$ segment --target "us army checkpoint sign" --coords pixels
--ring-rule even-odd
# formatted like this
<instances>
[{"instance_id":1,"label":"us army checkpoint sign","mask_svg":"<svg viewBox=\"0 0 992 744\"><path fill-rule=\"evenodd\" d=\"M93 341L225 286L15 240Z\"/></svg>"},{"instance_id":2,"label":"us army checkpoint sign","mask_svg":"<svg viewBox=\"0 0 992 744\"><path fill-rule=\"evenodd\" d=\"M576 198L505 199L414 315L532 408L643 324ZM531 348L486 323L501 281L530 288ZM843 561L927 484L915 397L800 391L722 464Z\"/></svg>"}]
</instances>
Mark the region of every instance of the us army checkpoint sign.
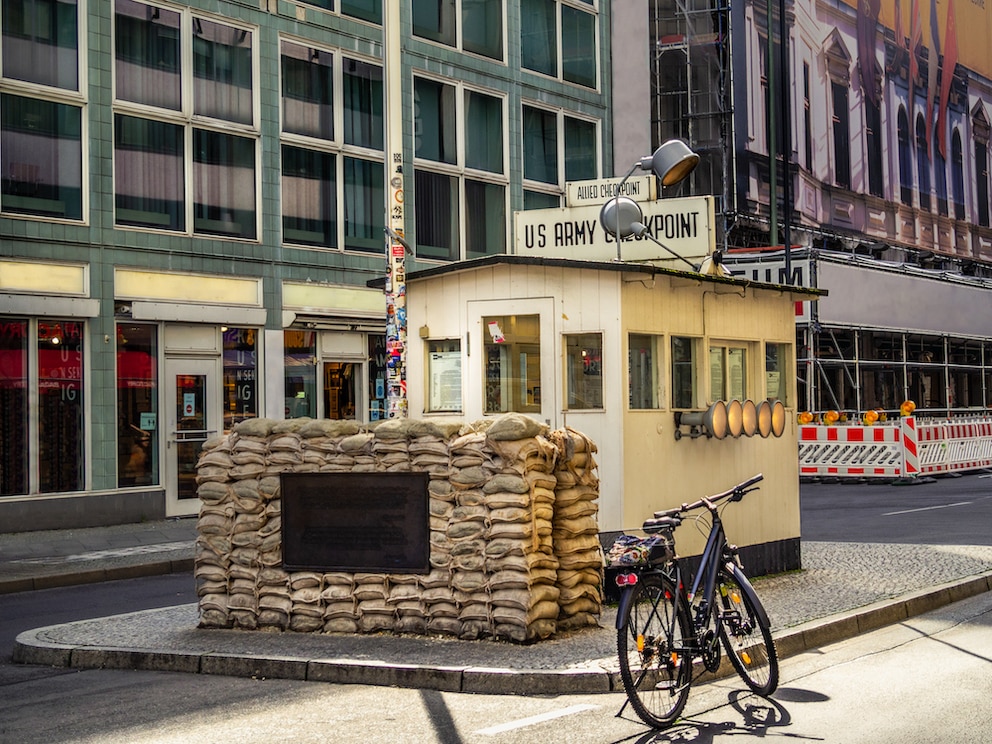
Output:
<instances>
[{"instance_id":1,"label":"us army checkpoint sign","mask_svg":"<svg viewBox=\"0 0 992 744\"><path fill-rule=\"evenodd\" d=\"M582 207L519 211L514 214L516 255L599 261L617 260L618 255L615 235L604 230L599 220L601 204ZM659 200L640 203L648 233L691 263L698 263L715 249L714 218L714 202L711 196ZM679 260L646 236L621 240L619 260L637 262Z\"/></svg>"}]
</instances>

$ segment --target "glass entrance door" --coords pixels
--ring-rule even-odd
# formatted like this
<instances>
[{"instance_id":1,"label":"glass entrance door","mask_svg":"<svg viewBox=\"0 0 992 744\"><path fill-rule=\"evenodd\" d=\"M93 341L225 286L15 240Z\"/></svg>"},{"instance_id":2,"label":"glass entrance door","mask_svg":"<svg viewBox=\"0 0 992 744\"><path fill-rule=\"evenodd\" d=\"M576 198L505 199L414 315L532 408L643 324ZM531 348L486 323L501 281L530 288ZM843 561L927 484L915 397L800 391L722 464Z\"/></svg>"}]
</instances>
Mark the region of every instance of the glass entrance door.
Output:
<instances>
[{"instance_id":1,"label":"glass entrance door","mask_svg":"<svg viewBox=\"0 0 992 744\"><path fill-rule=\"evenodd\" d=\"M197 514L199 508L196 483L196 465L205 441L219 433L221 412L218 404L219 372L218 360L212 359L167 359L168 397L166 407L168 432L167 445L166 511L168 516Z\"/></svg>"}]
</instances>

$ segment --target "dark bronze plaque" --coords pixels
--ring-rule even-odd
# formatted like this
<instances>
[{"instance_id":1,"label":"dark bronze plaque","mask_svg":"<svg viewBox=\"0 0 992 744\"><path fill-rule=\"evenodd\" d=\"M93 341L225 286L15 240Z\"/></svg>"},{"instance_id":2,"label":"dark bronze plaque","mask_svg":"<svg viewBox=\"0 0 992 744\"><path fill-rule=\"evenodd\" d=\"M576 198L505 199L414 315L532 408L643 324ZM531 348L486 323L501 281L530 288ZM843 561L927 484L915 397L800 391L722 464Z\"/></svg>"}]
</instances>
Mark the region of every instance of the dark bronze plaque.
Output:
<instances>
[{"instance_id":1,"label":"dark bronze plaque","mask_svg":"<svg viewBox=\"0 0 992 744\"><path fill-rule=\"evenodd\" d=\"M300 570L393 573L429 573L428 473L358 473L285 473L281 475L283 563L286 570Z\"/></svg>"}]
</instances>

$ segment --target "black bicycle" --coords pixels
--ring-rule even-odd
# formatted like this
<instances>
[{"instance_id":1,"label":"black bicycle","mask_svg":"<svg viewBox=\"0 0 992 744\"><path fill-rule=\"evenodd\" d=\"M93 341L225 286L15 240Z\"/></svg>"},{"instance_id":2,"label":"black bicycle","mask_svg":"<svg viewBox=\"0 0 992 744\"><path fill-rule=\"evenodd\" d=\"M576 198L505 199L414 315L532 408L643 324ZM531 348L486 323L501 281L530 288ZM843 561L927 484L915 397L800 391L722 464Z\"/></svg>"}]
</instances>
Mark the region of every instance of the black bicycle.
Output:
<instances>
[{"instance_id":1,"label":"black bicycle","mask_svg":"<svg viewBox=\"0 0 992 744\"><path fill-rule=\"evenodd\" d=\"M767 614L743 571L736 546L727 543L720 512L728 503L741 501L764 478L761 473L726 491L671 510L657 512L642 527L648 538L630 540L625 558L615 580L622 589L617 619L617 636L620 671L626 695L638 716L651 727L666 728L675 722L685 706L692 682L705 672L716 672L721 662L721 642L735 670L751 690L761 696L769 696L778 686L778 661ZM676 553L673 532L689 512L705 508L709 513L709 535L698 567L692 578Z\"/></svg>"}]
</instances>

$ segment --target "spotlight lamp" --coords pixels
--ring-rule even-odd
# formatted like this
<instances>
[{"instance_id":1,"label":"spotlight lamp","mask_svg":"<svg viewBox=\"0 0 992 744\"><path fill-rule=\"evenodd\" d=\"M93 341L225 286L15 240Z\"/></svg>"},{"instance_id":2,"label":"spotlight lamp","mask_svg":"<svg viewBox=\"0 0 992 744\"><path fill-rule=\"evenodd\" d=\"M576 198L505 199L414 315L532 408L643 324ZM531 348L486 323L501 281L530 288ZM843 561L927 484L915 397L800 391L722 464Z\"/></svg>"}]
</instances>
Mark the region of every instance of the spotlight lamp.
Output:
<instances>
[{"instance_id":1,"label":"spotlight lamp","mask_svg":"<svg viewBox=\"0 0 992 744\"><path fill-rule=\"evenodd\" d=\"M705 411L675 412L675 437L677 441L686 436L693 439L703 437L721 440L729 437L733 439L758 435L763 439L771 435L777 438L784 434L785 426L785 408L781 401L764 400L756 404L750 400L741 401L736 399L728 402L716 401ZM689 431L682 431L684 426Z\"/></svg>"},{"instance_id":2,"label":"spotlight lamp","mask_svg":"<svg viewBox=\"0 0 992 744\"><path fill-rule=\"evenodd\" d=\"M617 242L617 261L621 260L620 251L620 241L630 237L646 237L669 253L688 264L695 272L696 266L663 244L649 232L645 224L640 205L632 199L620 195L627 181L635 171L639 169L653 172L664 188L676 185L686 179L699 162L699 155L691 150L686 143L677 138L665 142L650 156L637 160L621 181L617 189L617 196L604 204L600 212L600 223L607 233L614 236Z\"/></svg>"}]
</instances>

